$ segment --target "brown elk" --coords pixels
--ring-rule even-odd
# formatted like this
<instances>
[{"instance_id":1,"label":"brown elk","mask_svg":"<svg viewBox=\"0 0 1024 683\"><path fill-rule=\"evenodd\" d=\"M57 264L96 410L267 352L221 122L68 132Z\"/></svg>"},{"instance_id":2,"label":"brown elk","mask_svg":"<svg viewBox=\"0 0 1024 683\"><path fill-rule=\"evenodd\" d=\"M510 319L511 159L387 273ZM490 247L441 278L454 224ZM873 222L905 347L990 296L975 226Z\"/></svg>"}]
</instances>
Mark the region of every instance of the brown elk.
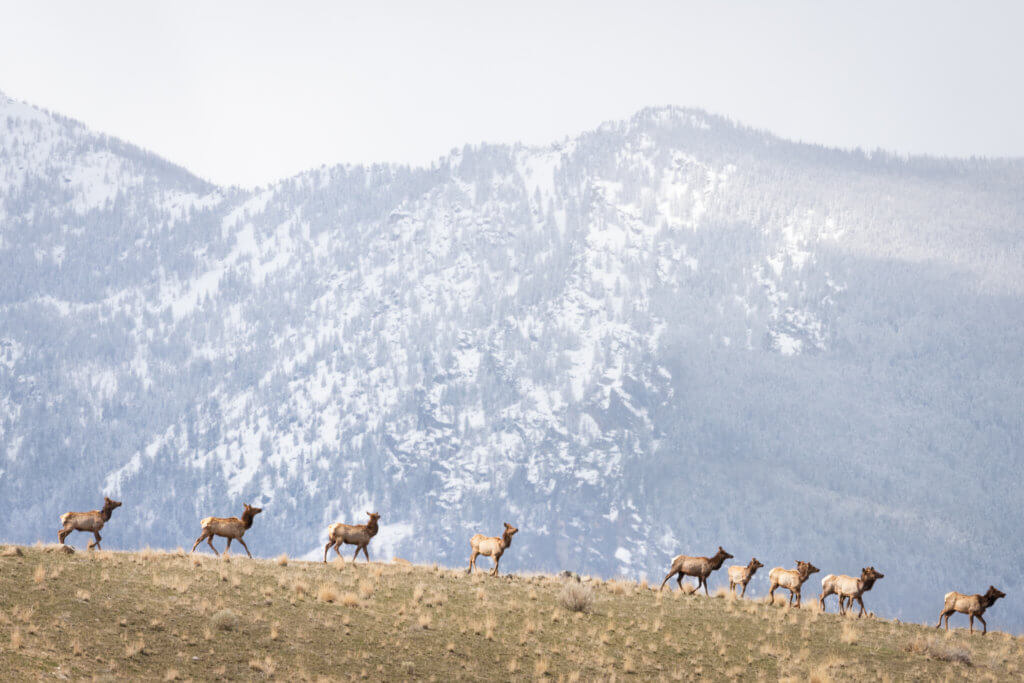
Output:
<instances>
[{"instance_id":1,"label":"brown elk","mask_svg":"<svg viewBox=\"0 0 1024 683\"><path fill-rule=\"evenodd\" d=\"M201 520L202 533L195 542L190 552L194 552L201 541L205 539L215 554L220 555L212 543L213 536L221 536L227 538L227 543L224 551L226 556L230 547L232 540L238 540L243 546L248 556L252 558L251 554L242 537L245 531L252 527L254 516L262 512L262 508L254 507L244 503L244 510L240 520L236 517L228 518L208 517Z\"/></svg>"},{"instance_id":2,"label":"brown elk","mask_svg":"<svg viewBox=\"0 0 1024 683\"><path fill-rule=\"evenodd\" d=\"M789 603L791 607L795 595L797 607L801 605L801 587L811 574L820 571L819 569L808 562L797 561L797 569L793 570L777 567L772 569L769 574L770 582L770 604L774 604L774 590L780 587L785 588L790 591Z\"/></svg>"},{"instance_id":3,"label":"brown elk","mask_svg":"<svg viewBox=\"0 0 1024 683\"><path fill-rule=\"evenodd\" d=\"M845 614L844 601L848 601L850 610L855 599L860 605L859 617L866 613L862 598L863 593L871 589L877 580L885 577L873 567L867 567L862 569L860 577L856 578L845 575L826 575L822 580L822 592L819 598L819 606L822 611L826 610L824 599L830 595L834 594L838 595L840 614Z\"/></svg>"},{"instance_id":4,"label":"brown elk","mask_svg":"<svg viewBox=\"0 0 1024 683\"><path fill-rule=\"evenodd\" d=\"M678 587L682 590L682 577L687 576L693 576L698 578L698 591L702 584L708 596L707 579L711 572L718 570L726 559L735 557L725 551L719 546L716 554L712 557L695 557L679 555L674 558L669 572L665 577L659 589L659 592L672 576L676 574Z\"/></svg>"},{"instance_id":5,"label":"brown elk","mask_svg":"<svg viewBox=\"0 0 1024 683\"><path fill-rule=\"evenodd\" d=\"M730 585L730 591L734 592L737 585L742 586L742 591L740 597L744 597L747 585L757 569L765 566L753 557L747 566L737 565L731 566L727 569Z\"/></svg>"},{"instance_id":6,"label":"brown elk","mask_svg":"<svg viewBox=\"0 0 1024 683\"><path fill-rule=\"evenodd\" d=\"M991 586L984 595L968 595L953 591L946 594L943 610L940 614L940 618L936 628L942 625L943 618L945 618L945 627L948 632L948 618L954 611L970 615L970 633L973 633L973 623L976 616L983 625L983 636L987 631L987 624L983 618L983 613L999 599L1007 596L1001 591Z\"/></svg>"},{"instance_id":7,"label":"brown elk","mask_svg":"<svg viewBox=\"0 0 1024 683\"><path fill-rule=\"evenodd\" d=\"M328 529L328 541L324 550L324 562L326 563L329 549L333 547L341 559L340 548L341 544L351 544L356 545L353 562L357 559L359 551L363 551L367 562L369 562L367 550L368 543L378 532L378 522L380 514L367 512L369 516L369 523L361 525L351 525L340 523L331 524Z\"/></svg>"},{"instance_id":8,"label":"brown elk","mask_svg":"<svg viewBox=\"0 0 1024 683\"><path fill-rule=\"evenodd\" d=\"M99 532L110 518L114 509L123 504L104 496L104 505L102 509L85 512L67 512L60 516L62 527L58 534L59 542L63 545L67 536L74 530L92 532L95 540L89 542L88 547L100 549L101 536Z\"/></svg>"},{"instance_id":9,"label":"brown elk","mask_svg":"<svg viewBox=\"0 0 1024 683\"><path fill-rule=\"evenodd\" d=\"M502 537L487 537L481 534L474 535L470 540L472 552L467 573L471 573L476 567L476 559L479 555L490 556L494 562L494 567L491 572L491 576L497 576L499 561L504 552L511 544L513 535L518 532L518 528L514 527L506 522Z\"/></svg>"}]
</instances>

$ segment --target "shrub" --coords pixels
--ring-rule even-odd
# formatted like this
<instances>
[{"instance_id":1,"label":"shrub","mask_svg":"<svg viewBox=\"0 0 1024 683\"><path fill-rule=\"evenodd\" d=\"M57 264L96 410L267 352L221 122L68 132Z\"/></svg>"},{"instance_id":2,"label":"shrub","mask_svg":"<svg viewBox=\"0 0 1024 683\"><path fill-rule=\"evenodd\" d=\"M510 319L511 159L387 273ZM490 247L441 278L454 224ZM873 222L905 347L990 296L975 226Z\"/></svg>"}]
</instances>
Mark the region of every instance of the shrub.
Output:
<instances>
[{"instance_id":1,"label":"shrub","mask_svg":"<svg viewBox=\"0 0 1024 683\"><path fill-rule=\"evenodd\" d=\"M564 585L559 595L559 600L562 606L572 612L589 612L593 605L595 598L593 589L589 586L584 584L572 582Z\"/></svg>"},{"instance_id":2,"label":"shrub","mask_svg":"<svg viewBox=\"0 0 1024 683\"><path fill-rule=\"evenodd\" d=\"M929 638L919 637L908 644L904 649L908 652L920 654L932 659L949 662L961 663L967 666L973 666L969 650L946 643L939 639L934 637Z\"/></svg>"},{"instance_id":3,"label":"shrub","mask_svg":"<svg viewBox=\"0 0 1024 683\"><path fill-rule=\"evenodd\" d=\"M236 629L238 625L238 617L231 609L223 609L213 614L211 618L211 624L216 630L229 631Z\"/></svg>"}]
</instances>

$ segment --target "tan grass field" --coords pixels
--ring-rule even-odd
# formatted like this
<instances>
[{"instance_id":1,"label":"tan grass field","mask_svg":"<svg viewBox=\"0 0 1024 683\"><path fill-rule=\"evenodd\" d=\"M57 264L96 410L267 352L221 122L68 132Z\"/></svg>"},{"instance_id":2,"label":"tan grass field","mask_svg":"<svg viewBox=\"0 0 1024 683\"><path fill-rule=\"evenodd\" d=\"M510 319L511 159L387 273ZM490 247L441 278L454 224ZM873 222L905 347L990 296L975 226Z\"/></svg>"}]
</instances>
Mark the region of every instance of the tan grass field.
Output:
<instances>
[{"instance_id":1,"label":"tan grass field","mask_svg":"<svg viewBox=\"0 0 1024 683\"><path fill-rule=\"evenodd\" d=\"M656 592L637 583L592 581L571 592L555 577L537 575L492 577L405 563L321 563L278 559L217 558L180 552L79 552L69 556L40 546L21 548L22 555L0 553L0 680L66 679L225 680L537 680L777 680L1020 680L1024 673L1024 638L993 631L983 637L958 629L947 636L931 627L818 613L813 597L799 611L752 600ZM986 617L998 629L998 605Z\"/></svg>"}]
</instances>

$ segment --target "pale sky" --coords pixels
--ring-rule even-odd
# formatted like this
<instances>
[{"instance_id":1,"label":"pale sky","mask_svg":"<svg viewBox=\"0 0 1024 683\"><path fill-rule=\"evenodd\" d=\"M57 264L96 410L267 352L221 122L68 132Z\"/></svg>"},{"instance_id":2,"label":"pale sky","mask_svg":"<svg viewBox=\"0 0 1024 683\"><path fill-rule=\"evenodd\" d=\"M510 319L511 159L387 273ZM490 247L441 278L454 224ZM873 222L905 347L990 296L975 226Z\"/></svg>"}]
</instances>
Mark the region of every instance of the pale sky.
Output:
<instances>
[{"instance_id":1,"label":"pale sky","mask_svg":"<svg viewBox=\"0 0 1024 683\"><path fill-rule=\"evenodd\" d=\"M37 2L0 0L0 92L73 118L155 152L214 182L252 187L325 163L391 161L423 165L467 141L546 143L631 114L644 106L670 104L699 107L792 139L838 146L957 156L1024 156L1024 2L561 2L209 2Z\"/></svg>"}]
</instances>

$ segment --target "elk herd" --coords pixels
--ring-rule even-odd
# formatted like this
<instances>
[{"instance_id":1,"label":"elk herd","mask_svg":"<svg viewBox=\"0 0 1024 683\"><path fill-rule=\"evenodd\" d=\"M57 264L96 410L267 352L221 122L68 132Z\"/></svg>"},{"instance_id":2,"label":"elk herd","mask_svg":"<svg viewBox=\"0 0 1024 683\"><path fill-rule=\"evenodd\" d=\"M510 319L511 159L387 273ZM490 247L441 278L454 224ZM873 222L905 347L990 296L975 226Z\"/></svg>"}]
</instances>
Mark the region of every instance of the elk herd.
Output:
<instances>
[{"instance_id":1,"label":"elk herd","mask_svg":"<svg viewBox=\"0 0 1024 683\"><path fill-rule=\"evenodd\" d=\"M822 611L826 610L825 599L832 595L838 596L838 613L843 614L857 602L860 608L858 618L866 613L862 596L884 575L870 566L862 569L859 577L829 574L821 579L822 590L817 600ZM216 555L220 555L213 544L214 535L226 538L225 555L234 539L241 544L250 558L251 554L242 537L252 526L254 518L263 509L245 504L241 518L206 517L200 521L201 533L194 543L191 553L204 539ZM327 529L328 541L324 548L324 563L331 547L341 559L340 547L344 544L356 546L352 562L356 560L361 549L367 562L369 558L367 547L378 531L379 513L368 511L369 520L366 524L356 525L333 523ZM683 577L694 577L709 596L707 580L711 573L720 569L725 561L734 557L720 546L712 557L679 555L674 557L659 590L674 576L681 591ZM987 632L987 625L982 614L1005 594L991 585L984 595L947 592L937 628L941 627L944 619L947 631L949 617L956 611L969 616L971 634L975 617L983 624L983 634ZM69 512L59 516L62 526L57 535L62 546L71 531L91 532L95 538L87 544L89 548L100 548L100 531L121 502L105 497L103 508L87 512ZM789 604L801 605L801 588L812 574L821 571L809 562L797 560L795 569L776 567L769 571L769 600L773 605L776 589L782 588L789 591ZM490 557L495 564L489 575L497 577L500 558L509 547L518 529L506 522L501 537L476 534L470 538L471 554L467 573L473 573L478 555ZM742 587L740 597L744 596L749 582L758 569L765 566L753 557L747 565L728 566L729 589L734 595L737 587Z\"/></svg>"}]
</instances>

